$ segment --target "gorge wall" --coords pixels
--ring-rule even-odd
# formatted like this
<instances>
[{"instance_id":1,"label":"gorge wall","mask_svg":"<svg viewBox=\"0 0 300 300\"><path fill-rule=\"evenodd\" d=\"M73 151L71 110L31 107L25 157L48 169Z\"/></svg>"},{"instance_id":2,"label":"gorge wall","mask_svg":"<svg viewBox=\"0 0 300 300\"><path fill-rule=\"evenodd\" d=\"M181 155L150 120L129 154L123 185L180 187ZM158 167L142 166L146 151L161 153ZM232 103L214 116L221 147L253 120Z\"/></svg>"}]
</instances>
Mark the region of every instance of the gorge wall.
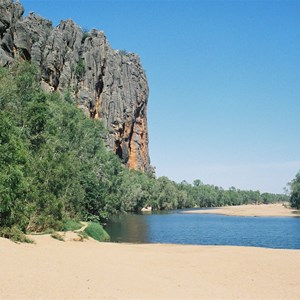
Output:
<instances>
[{"instance_id":1,"label":"gorge wall","mask_svg":"<svg viewBox=\"0 0 300 300\"><path fill-rule=\"evenodd\" d=\"M41 86L48 91L71 92L76 100L77 106L83 110L88 117L102 120L108 131L106 142L107 146L121 158L124 164L133 169L144 171L151 170L148 150L147 110L148 90L147 79L138 56L134 54L112 49L103 31L93 30L85 32L71 20L63 21L56 27L52 28L52 22L32 13L23 18L24 9L20 3L12 0L0 0L0 66L7 66L15 60L21 58L32 61L40 67Z\"/></svg>"}]
</instances>

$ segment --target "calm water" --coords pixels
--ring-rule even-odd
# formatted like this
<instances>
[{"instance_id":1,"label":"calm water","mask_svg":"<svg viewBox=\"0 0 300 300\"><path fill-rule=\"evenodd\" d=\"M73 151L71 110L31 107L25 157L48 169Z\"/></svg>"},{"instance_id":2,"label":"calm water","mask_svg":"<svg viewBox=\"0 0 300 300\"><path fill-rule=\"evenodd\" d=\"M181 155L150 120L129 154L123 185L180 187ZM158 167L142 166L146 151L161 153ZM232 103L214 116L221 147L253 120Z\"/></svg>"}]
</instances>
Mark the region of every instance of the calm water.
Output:
<instances>
[{"instance_id":1,"label":"calm water","mask_svg":"<svg viewBox=\"0 0 300 300\"><path fill-rule=\"evenodd\" d=\"M300 218L278 217L246 217L226 216L210 214L183 214L179 211L175 211L163 214L151 214L137 215L131 214L120 217L114 220L106 229L114 242L147 243L162 243L183 244L206 245L226 245L249 246L292 249L300 249Z\"/></svg>"}]
</instances>

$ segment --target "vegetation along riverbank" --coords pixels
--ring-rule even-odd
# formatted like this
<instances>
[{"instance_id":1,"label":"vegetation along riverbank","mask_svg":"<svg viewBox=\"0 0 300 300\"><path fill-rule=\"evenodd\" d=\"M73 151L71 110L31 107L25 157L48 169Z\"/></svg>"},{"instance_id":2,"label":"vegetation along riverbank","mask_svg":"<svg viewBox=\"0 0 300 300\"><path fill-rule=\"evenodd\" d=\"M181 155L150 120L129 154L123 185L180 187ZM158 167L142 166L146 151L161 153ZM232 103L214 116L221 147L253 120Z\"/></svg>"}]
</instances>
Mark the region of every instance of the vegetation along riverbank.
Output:
<instances>
[{"instance_id":1,"label":"vegetation along riverbank","mask_svg":"<svg viewBox=\"0 0 300 300\"><path fill-rule=\"evenodd\" d=\"M275 24L286 26L293 18L292 14L285 20L277 11L274 26L268 26L273 9L260 9L269 13L263 26L253 26L257 12L247 4L247 15L232 12L225 19L216 6L199 9L202 1L190 2L183 10L179 0L175 7L171 1L141 1L133 8L122 0L112 6L109 1L78 2L71 7L64 1L58 6L45 1L36 1L55 21L48 20L32 12L25 16L25 9L18 0L0 0L0 299L300 299L300 250L300 241L298 218L243 218L211 215L191 215L198 213L217 213L237 216L299 216L300 202L300 171L290 183L290 190L283 195L231 187L226 189L194 179L193 183L175 182L164 176L158 177L150 163L147 115L149 88L146 72L138 54L112 48L104 32L96 29L83 29L70 19L57 23L57 12L73 7L78 17L92 22L92 15L102 22L116 27L131 48L130 36L141 46L151 45L148 58L147 73L152 84L156 82L167 91L157 94L157 111L161 112L162 119L154 118L164 142L154 137L162 161L167 157L170 164L165 169L172 174L194 176L192 170L204 177L208 172L204 165L215 167L211 178L226 176L226 181L217 181L221 185L260 186L249 182L251 175L258 182L271 180L287 168L299 166L297 147L283 139L289 132L291 140L296 141L298 114L293 102L298 103L293 88L293 71L298 56L277 46L296 46L295 40L286 43L286 33L300 27L295 25L277 31ZM114 219L121 219L126 215L135 217L120 227L136 234L140 228L145 239L131 241L145 244L127 244L128 240L113 239L113 231L109 231ZM189 13L202 12L195 19L194 33L183 26L185 22L193 25ZM234 22L235 15L241 20L252 20L249 29ZM265 59L260 55L263 49L268 49L267 64L261 64ZM283 116L289 116L290 127L282 127ZM272 31L277 44L265 46L262 40L272 41ZM273 191L277 191L286 177L279 183L272 181ZM246 184L234 180L243 172ZM180 36L193 38L192 43L178 40ZM127 25L134 26L133 35L126 33ZM268 55L273 48L284 57ZM183 215L176 210L185 208L192 209ZM176 11L184 13L180 18L184 23L178 22ZM171 65L166 68L160 63L171 60ZM150 26L144 33L139 32L143 25ZM287 112L278 105L282 101L283 107L293 108ZM286 69L288 56L293 68ZM228 168L238 174L229 177ZM219 208L199 212L198 208ZM229 236L235 236L234 243L228 243ZM217 232L222 238L216 247ZM166 232L175 239L166 240ZM88 28L98 24L84 23ZM283 68L273 62L284 62ZM297 10L291 9L298 21ZM213 24L213 31L204 33ZM171 10L173 16L165 22ZM156 20L154 26L146 20ZM260 190L271 190L265 185ZM251 40L256 34L260 40ZM267 236L267 242L258 240ZM255 67L250 73L247 66ZM197 43L199 33L204 34ZM235 33L240 37L234 42ZM218 41L227 42L221 46ZM220 166L224 173L214 166Z\"/></svg>"},{"instance_id":2,"label":"vegetation along riverbank","mask_svg":"<svg viewBox=\"0 0 300 300\"><path fill-rule=\"evenodd\" d=\"M114 214L140 210L144 207L150 206L155 210L196 207L214 207L226 205L236 205L254 203L272 203L289 199L287 196L253 191L243 191L233 188L225 190L216 186L203 184L199 179L192 184L186 182L176 183L165 177L156 178L152 173L129 170L123 166L119 158L105 147L104 143L106 132L100 121L86 118L82 111L78 110L70 93L62 95L58 93L47 94L41 90L39 82L39 71L34 65L27 62L18 62L7 68L0 69L0 161L1 165L0 176L0 231L2 236L9 236L9 232L13 227L13 232L43 232L49 230L62 230L66 222L71 219L84 221L104 223ZM296 180L292 186L298 187ZM294 200L295 207L298 202Z\"/></svg>"}]
</instances>

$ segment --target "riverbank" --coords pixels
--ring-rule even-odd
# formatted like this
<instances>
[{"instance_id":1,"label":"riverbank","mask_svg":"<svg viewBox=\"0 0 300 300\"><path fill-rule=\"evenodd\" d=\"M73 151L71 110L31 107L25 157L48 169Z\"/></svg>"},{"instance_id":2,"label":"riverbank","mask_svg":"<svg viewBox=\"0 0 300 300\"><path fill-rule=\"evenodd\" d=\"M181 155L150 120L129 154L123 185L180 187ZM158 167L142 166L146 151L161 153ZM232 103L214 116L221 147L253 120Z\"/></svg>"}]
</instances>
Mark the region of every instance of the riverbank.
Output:
<instances>
[{"instance_id":1,"label":"riverbank","mask_svg":"<svg viewBox=\"0 0 300 300\"><path fill-rule=\"evenodd\" d=\"M211 214L219 214L231 216L253 216L257 217L261 216L272 217L281 217L279 216L286 217L300 217L299 211L287 207L282 204L266 204L254 205L250 204L248 205L232 206L228 206L215 209L195 210L189 210L182 213Z\"/></svg>"},{"instance_id":2,"label":"riverbank","mask_svg":"<svg viewBox=\"0 0 300 300\"><path fill-rule=\"evenodd\" d=\"M245 247L193 246L181 245L141 244L127 244L99 243L93 240L89 240L85 242L60 242L47 235L33 237L37 244L17 244L5 239L0 239L0 299L7 299L300 299L300 250L281 250Z\"/></svg>"}]
</instances>

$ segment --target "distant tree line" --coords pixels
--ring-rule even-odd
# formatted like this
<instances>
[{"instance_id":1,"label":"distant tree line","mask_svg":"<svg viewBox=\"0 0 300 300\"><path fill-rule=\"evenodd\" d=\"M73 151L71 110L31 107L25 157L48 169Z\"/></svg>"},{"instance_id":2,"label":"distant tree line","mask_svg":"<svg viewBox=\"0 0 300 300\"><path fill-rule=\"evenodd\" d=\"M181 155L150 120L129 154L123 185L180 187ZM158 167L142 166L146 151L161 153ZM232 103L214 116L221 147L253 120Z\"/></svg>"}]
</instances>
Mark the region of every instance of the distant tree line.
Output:
<instances>
[{"instance_id":1,"label":"distant tree line","mask_svg":"<svg viewBox=\"0 0 300 300\"><path fill-rule=\"evenodd\" d=\"M192 185L186 182L176 183L164 176L156 179L154 175L126 169L121 163L118 157L106 149L103 140L107 132L100 121L89 119L74 104L69 92L62 96L58 93L46 94L40 89L38 70L35 66L27 62L14 64L11 68L0 68L0 231L15 226L20 230L41 232L50 228L60 230L66 221L72 219L104 223L114 214L126 212L136 212L145 206L151 206L156 210L196 207L209 207L255 203L271 203L288 200L287 196L263 193L256 191L243 191L233 188L227 190L211 185L207 185L196 179Z\"/></svg>"}]
</instances>

